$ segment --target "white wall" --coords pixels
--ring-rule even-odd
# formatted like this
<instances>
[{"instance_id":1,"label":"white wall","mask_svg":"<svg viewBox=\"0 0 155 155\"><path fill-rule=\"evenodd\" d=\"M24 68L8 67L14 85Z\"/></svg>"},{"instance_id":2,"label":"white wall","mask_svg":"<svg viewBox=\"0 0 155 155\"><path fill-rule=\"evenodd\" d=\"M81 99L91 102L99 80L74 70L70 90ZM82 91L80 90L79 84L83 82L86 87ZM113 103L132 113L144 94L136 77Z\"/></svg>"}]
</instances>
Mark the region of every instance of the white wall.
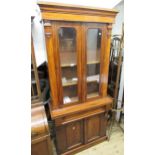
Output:
<instances>
[{"instance_id":1,"label":"white wall","mask_svg":"<svg viewBox=\"0 0 155 155\"><path fill-rule=\"evenodd\" d=\"M35 53L36 61L37 66L40 66L43 62L47 61L46 49L45 42L44 34L43 23L41 23L41 15L39 7L36 4L35 6L35 17L33 21L31 26L32 32L33 41L34 45L34 49Z\"/></svg>"},{"instance_id":2,"label":"white wall","mask_svg":"<svg viewBox=\"0 0 155 155\"><path fill-rule=\"evenodd\" d=\"M47 2L45 1L52 2L63 3L72 4L79 5L90 6L94 7L107 8L111 9L112 8L118 4L121 0L42 0L40 1L44 1Z\"/></svg>"},{"instance_id":3,"label":"white wall","mask_svg":"<svg viewBox=\"0 0 155 155\"><path fill-rule=\"evenodd\" d=\"M122 25L124 22L124 0L122 1L117 5L115 7L113 7L119 11L119 12L116 17L115 22L115 24L113 24L112 35L117 35L115 34L120 35L122 34Z\"/></svg>"}]
</instances>

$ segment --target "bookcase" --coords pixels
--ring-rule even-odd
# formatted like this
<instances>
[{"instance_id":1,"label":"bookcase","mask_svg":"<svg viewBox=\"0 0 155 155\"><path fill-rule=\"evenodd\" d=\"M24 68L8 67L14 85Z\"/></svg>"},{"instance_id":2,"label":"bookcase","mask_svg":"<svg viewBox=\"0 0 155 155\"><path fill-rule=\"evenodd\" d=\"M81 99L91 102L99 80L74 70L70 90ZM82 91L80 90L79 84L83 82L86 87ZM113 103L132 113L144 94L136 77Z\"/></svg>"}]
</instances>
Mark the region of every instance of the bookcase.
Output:
<instances>
[{"instance_id":1,"label":"bookcase","mask_svg":"<svg viewBox=\"0 0 155 155\"><path fill-rule=\"evenodd\" d=\"M117 13L117 11L90 7L68 5L55 3L39 2L42 18L43 20L47 54L48 58L48 65L51 94L51 101L49 104L50 113L52 118L55 122L56 140L57 154L74 154L74 153L87 148L106 139L107 139L106 133L108 110L110 110L113 101L112 98L107 95L109 61L112 24Z\"/></svg>"}]
</instances>

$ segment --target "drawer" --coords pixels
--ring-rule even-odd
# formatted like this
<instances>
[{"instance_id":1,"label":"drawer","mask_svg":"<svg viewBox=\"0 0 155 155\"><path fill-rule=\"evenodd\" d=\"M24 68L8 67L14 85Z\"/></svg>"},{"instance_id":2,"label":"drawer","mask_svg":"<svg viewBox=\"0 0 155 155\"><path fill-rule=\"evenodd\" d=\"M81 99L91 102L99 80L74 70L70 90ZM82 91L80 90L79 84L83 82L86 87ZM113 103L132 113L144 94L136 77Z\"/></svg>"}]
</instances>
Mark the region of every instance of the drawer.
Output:
<instances>
[{"instance_id":1,"label":"drawer","mask_svg":"<svg viewBox=\"0 0 155 155\"><path fill-rule=\"evenodd\" d=\"M56 119L55 121L55 125L58 126L63 125L76 121L81 120L88 117L95 115L100 114L104 112L105 112L106 107L100 107L102 108L92 109L94 110L85 111L75 114L67 116L65 116L61 118Z\"/></svg>"},{"instance_id":2,"label":"drawer","mask_svg":"<svg viewBox=\"0 0 155 155\"><path fill-rule=\"evenodd\" d=\"M44 106L40 105L41 106L33 107L31 110L31 135L32 139L41 137L47 135L49 135L48 125L46 116Z\"/></svg>"}]
</instances>

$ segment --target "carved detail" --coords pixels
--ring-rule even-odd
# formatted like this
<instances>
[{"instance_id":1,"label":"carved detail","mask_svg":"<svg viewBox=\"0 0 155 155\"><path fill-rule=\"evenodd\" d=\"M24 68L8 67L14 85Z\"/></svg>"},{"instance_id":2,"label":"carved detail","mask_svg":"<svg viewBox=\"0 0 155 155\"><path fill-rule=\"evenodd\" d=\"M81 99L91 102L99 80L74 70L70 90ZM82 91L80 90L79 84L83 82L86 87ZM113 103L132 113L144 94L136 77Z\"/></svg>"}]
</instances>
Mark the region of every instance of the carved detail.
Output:
<instances>
[{"instance_id":1,"label":"carved detail","mask_svg":"<svg viewBox=\"0 0 155 155\"><path fill-rule=\"evenodd\" d=\"M43 20L44 24L44 26L51 26L51 24L52 26L51 21L47 20Z\"/></svg>"},{"instance_id":2,"label":"carved detail","mask_svg":"<svg viewBox=\"0 0 155 155\"><path fill-rule=\"evenodd\" d=\"M112 24L108 24L107 29L107 37L111 37Z\"/></svg>"},{"instance_id":3,"label":"carved detail","mask_svg":"<svg viewBox=\"0 0 155 155\"><path fill-rule=\"evenodd\" d=\"M45 36L49 38L51 35L51 33L50 32L46 32L45 35Z\"/></svg>"}]
</instances>

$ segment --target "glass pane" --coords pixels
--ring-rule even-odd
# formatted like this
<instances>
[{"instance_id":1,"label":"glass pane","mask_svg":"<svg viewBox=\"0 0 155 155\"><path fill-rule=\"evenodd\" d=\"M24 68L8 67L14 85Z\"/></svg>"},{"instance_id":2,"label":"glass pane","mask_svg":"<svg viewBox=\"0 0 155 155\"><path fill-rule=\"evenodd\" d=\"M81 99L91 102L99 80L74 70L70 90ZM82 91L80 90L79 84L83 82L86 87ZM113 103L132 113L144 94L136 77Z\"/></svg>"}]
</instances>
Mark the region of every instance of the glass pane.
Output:
<instances>
[{"instance_id":1,"label":"glass pane","mask_svg":"<svg viewBox=\"0 0 155 155\"><path fill-rule=\"evenodd\" d=\"M78 96L77 85L78 81L77 74L77 60L76 43L76 30L73 28L67 28L63 27L59 29L59 42L60 58L62 77L63 95L63 97L64 104L70 103L78 101Z\"/></svg>"},{"instance_id":2,"label":"glass pane","mask_svg":"<svg viewBox=\"0 0 155 155\"><path fill-rule=\"evenodd\" d=\"M100 59L101 41L101 30L99 29L94 28L92 29L88 29L87 34L87 98L90 98L94 97L99 96L99 89L100 75Z\"/></svg>"}]
</instances>

